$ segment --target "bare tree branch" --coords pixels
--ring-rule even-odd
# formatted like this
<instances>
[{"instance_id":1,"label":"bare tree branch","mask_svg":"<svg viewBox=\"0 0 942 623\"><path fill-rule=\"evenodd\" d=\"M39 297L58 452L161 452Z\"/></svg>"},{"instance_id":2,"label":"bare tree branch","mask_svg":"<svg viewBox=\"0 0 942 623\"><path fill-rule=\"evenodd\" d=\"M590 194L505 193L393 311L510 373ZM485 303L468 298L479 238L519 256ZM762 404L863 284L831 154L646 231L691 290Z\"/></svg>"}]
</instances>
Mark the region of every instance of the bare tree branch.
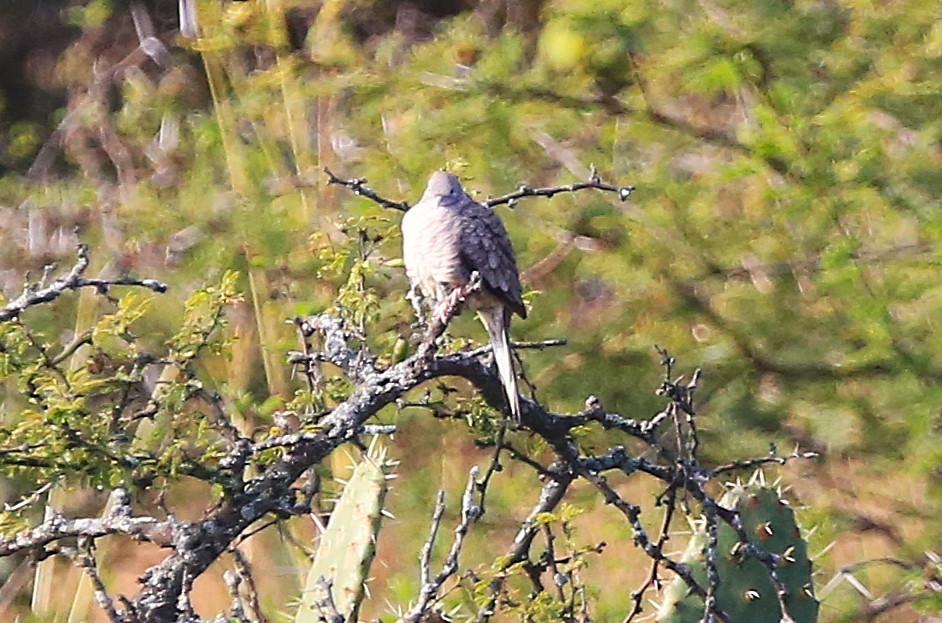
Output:
<instances>
[{"instance_id":1,"label":"bare tree branch","mask_svg":"<svg viewBox=\"0 0 942 623\"><path fill-rule=\"evenodd\" d=\"M232 547L230 550L235 566L235 572L239 577L241 581L247 588L249 603L259 623L268 623L268 620L262 611L258 588L255 581L251 565L246 557L238 547Z\"/></svg>"},{"instance_id":2,"label":"bare tree branch","mask_svg":"<svg viewBox=\"0 0 942 623\"><path fill-rule=\"evenodd\" d=\"M480 359L486 348L439 354L441 334L462 306L462 297L480 285L474 278L470 286L433 313L423 338L412 357L388 367L371 353L360 333L348 331L340 319L326 314L294 320L305 344L304 351L289 354L291 364L309 366L323 362L338 366L354 385L345 400L313 420L284 428L285 434L259 439L246 438L233 428L223 400L204 391L193 394L209 404L220 435L228 444L228 454L198 477L221 483L225 492L219 505L198 522L132 516L128 494L119 488L113 510L99 518L68 519L53 512L34 529L0 541L0 557L24 550L65 552L59 540L77 537L89 545L97 538L118 533L173 548L165 559L144 573L140 594L125 603L121 621L136 623L163 623L194 618L189 595L194 581L225 552L233 552L237 567L227 580L233 595L232 616L240 621L248 621L241 592L247 587L255 615L262 618L250 570L233 547L256 525L309 512L311 496L295 483L343 443L357 442L361 434L390 434L395 426L367 424L369 419L425 382L448 376L465 378L497 412L504 404L503 389L494 368ZM724 471L811 456L796 451L789 457L772 456L733 462L710 471L699 463L695 399L699 370L688 379L673 374L674 359L660 350L665 372L659 393L671 401L659 414L639 420L606 411L597 397L589 396L581 413L556 414L535 400L521 397L522 426L548 444L556 459L547 467L529 460L544 481L540 496L519 529L498 570L486 588L486 597L474 620L489 621L505 593L504 580L518 564L527 572L537 590L542 590L540 573L556 564L552 530L545 527L540 515L555 511L575 478L583 478L627 518L634 542L653 560L649 581L633 595L632 617L639 611L643 593L657 583L658 568L666 568L683 579L693 592L705 600L705 617L728 620L715 604L716 574L708 559L708 584L696 581L690 568L663 553L676 493L684 493L701 504L713 537L720 520L732 526L747 553L763 562L776 588L784 612L785 589L776 572L778 558L749 540L736 511L720 507L705 488L712 477ZM439 573L433 575L431 557L445 508L441 496L436 504L430 534L420 557L422 586L417 604L402 621L419 623L439 599L444 583L457 573L461 550L470 526L482 515L489 476L497 470L504 445L502 428L496 439L488 474L479 484L477 468L470 473L453 542ZM670 420L677 430L677 459L664 464L631 454L619 444L596 456L586 456L571 433L575 427L600 426L658 449L655 432ZM602 474L613 469L629 476L641 472L666 483L667 513L658 537L649 536L641 523L641 506L622 498ZM12 309L21 309L53 299L67 289L84 286L145 285L157 282L101 282L80 277L89 262L84 247L75 269L49 286L40 285ZM533 540L543 530L550 553L531 561ZM322 606L326 620L335 621L343 619L327 600ZM577 587L572 586L568 608L575 617ZM540 349L560 341L533 342ZM525 458L518 450L508 450L513 458ZM102 606L118 612L111 600ZM560 586L556 596L566 597Z\"/></svg>"},{"instance_id":3,"label":"bare tree branch","mask_svg":"<svg viewBox=\"0 0 942 623\"><path fill-rule=\"evenodd\" d=\"M544 197L549 198L562 193L571 193L589 189L594 189L617 194L621 201L626 201L635 187L631 185L621 186L612 185L601 180L595 167L592 166L589 180L566 185L541 188L533 188L525 184L521 185L517 190L507 194L485 200L480 203L490 208L505 204L512 208L520 199L531 197ZM356 194L368 198L384 207L404 212L410 208L410 204L404 201L397 202L383 197L367 186L365 178L344 179L336 176L331 170L324 168L325 172L328 176L328 184L336 184L344 186L350 189Z\"/></svg>"},{"instance_id":4,"label":"bare tree branch","mask_svg":"<svg viewBox=\"0 0 942 623\"><path fill-rule=\"evenodd\" d=\"M85 572L93 584L95 599L108 616L109 620L113 623L124 623L125 619L117 610L113 600L109 594L98 572L98 566L93 554L92 540L84 537L79 539L79 548L76 558L76 562Z\"/></svg>"},{"instance_id":5,"label":"bare tree branch","mask_svg":"<svg viewBox=\"0 0 942 623\"><path fill-rule=\"evenodd\" d=\"M317 605L321 611L321 616L326 623L344 623L345 617L340 612L333 597L333 583L331 579L322 577L317 581L325 596Z\"/></svg>"},{"instance_id":6,"label":"bare tree branch","mask_svg":"<svg viewBox=\"0 0 942 623\"><path fill-rule=\"evenodd\" d=\"M651 562L650 570L648 576L643 584L631 593L632 608L623 620L623 623L631 623L643 610L643 605L648 589L660 590L661 586L658 572L661 566L661 560L654 558ZM676 485L672 483L664 494L660 496L665 509L655 546L660 552L669 538L669 531L676 507Z\"/></svg>"},{"instance_id":7,"label":"bare tree branch","mask_svg":"<svg viewBox=\"0 0 942 623\"><path fill-rule=\"evenodd\" d=\"M26 532L10 537L0 537L0 557L26 550L34 550L65 538L78 537L93 539L109 535L120 534L166 546L171 544L174 525L171 520L161 521L151 517L132 517L126 490L118 488L112 495L117 498L111 513L97 518L86 518L70 519L54 512L50 513L40 525Z\"/></svg>"},{"instance_id":8,"label":"bare tree branch","mask_svg":"<svg viewBox=\"0 0 942 623\"><path fill-rule=\"evenodd\" d=\"M821 456L818 452L809 451L803 452L796 447L789 455L782 456L778 455L774 446L770 451L770 455L765 457L760 457L733 461L716 467L712 469L711 474L714 477L730 471L744 470L748 470L770 464L785 465L787 462L798 459L812 459Z\"/></svg>"},{"instance_id":9,"label":"bare tree branch","mask_svg":"<svg viewBox=\"0 0 942 623\"><path fill-rule=\"evenodd\" d=\"M86 287L93 287L103 293L113 286L128 286L141 287L160 293L164 292L169 288L165 283L152 279L139 279L124 277L111 280L101 279L90 279L82 276L89 266L88 246L82 243L78 248L76 262L66 275L58 278L48 285L42 280L38 283L26 285L21 295L0 308L0 322L10 320L17 317L29 307L53 301L65 292Z\"/></svg>"},{"instance_id":10,"label":"bare tree branch","mask_svg":"<svg viewBox=\"0 0 942 623\"><path fill-rule=\"evenodd\" d=\"M631 185L623 186L615 186L602 181L594 167L592 167L589 181L560 186L541 188L532 188L526 185L521 185L516 191L497 197L487 199L481 203L492 208L498 205L506 204L510 207L514 206L519 199L530 197L545 197L550 198L561 193L575 192L586 189L593 189L616 193L621 201L626 201L635 187Z\"/></svg>"},{"instance_id":11,"label":"bare tree branch","mask_svg":"<svg viewBox=\"0 0 942 623\"><path fill-rule=\"evenodd\" d=\"M405 212L411 207L406 201L396 202L382 197L366 185L367 180L364 178L356 178L348 180L335 176L330 169L326 168L323 170L328 176L328 184L338 184L349 188L356 194L368 198L385 207Z\"/></svg>"},{"instance_id":12,"label":"bare tree branch","mask_svg":"<svg viewBox=\"0 0 942 623\"><path fill-rule=\"evenodd\" d=\"M549 470L553 473L546 481L540 492L539 499L519 528L509 550L505 555L502 571L527 559L533 541L539 531L539 525L536 520L539 515L551 512L559 505L574 478L574 474L563 464L554 464ZM500 573L488 585L488 598L475 616L474 623L483 623L493 616L504 578Z\"/></svg>"},{"instance_id":13,"label":"bare tree branch","mask_svg":"<svg viewBox=\"0 0 942 623\"><path fill-rule=\"evenodd\" d=\"M481 508L475 505L473 500L477 477L479 470L475 465L470 471L461 504L461 518L455 529L455 537L440 572L433 578L430 572L431 555L444 512L444 493L440 491L437 498L429 537L424 544L420 558L420 574L422 585L418 601L407 616L401 619L401 623L417 623L426 617L432 602L437 596L446 580L457 572L459 563L458 559L471 526L481 515Z\"/></svg>"},{"instance_id":14,"label":"bare tree branch","mask_svg":"<svg viewBox=\"0 0 942 623\"><path fill-rule=\"evenodd\" d=\"M243 581L243 577L237 572L233 570L224 571L223 578L231 595L230 618L234 619L240 623L251 623L251 620L247 617L240 592L240 586Z\"/></svg>"}]
</instances>

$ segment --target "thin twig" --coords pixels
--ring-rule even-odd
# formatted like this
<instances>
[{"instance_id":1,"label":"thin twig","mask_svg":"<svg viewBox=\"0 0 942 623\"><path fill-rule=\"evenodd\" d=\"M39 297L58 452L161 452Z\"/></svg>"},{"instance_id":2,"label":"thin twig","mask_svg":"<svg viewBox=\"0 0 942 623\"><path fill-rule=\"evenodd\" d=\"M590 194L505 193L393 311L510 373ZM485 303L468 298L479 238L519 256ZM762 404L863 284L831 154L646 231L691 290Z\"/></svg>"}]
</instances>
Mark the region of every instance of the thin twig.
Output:
<instances>
[{"instance_id":1,"label":"thin twig","mask_svg":"<svg viewBox=\"0 0 942 623\"><path fill-rule=\"evenodd\" d=\"M462 496L460 520L454 531L455 536L440 572L432 579L430 569L431 553L437 536L444 510L444 492L440 491L437 497L429 536L423 547L420 559L420 576L423 583L417 603L399 623L416 623L426 617L431 604L436 598L444 583L457 572L459 565L459 558L464 545L465 538L470 530L471 526L482 514L482 508L474 503L475 484L479 469L475 466L470 469L466 486Z\"/></svg>"},{"instance_id":2,"label":"thin twig","mask_svg":"<svg viewBox=\"0 0 942 623\"><path fill-rule=\"evenodd\" d=\"M482 513L486 512L486 497L489 484L494 473L502 469L500 462L500 455L504 447L504 439L507 431L508 421L506 417L501 419L495 439L493 456L481 481L476 483L480 496L480 508Z\"/></svg>"},{"instance_id":3,"label":"thin twig","mask_svg":"<svg viewBox=\"0 0 942 623\"><path fill-rule=\"evenodd\" d=\"M4 503L4 512L16 512L20 511L39 500L39 498L53 486L53 482L47 482L31 493L22 497L17 503L11 505ZM5 448L0 454L7 451Z\"/></svg>"},{"instance_id":4,"label":"thin twig","mask_svg":"<svg viewBox=\"0 0 942 623\"><path fill-rule=\"evenodd\" d=\"M632 608L623 620L623 623L631 623L643 610L643 604L645 596L648 590L653 587L657 590L661 589L658 571L662 562L657 558L653 558L648 576L643 584L631 593ZM676 506L676 485L672 483L660 498L665 509L655 545L658 551L663 551L663 547L669 538L669 530Z\"/></svg>"},{"instance_id":5,"label":"thin twig","mask_svg":"<svg viewBox=\"0 0 942 623\"><path fill-rule=\"evenodd\" d=\"M236 573L240 576L248 591L249 604L253 611L259 623L266 623L269 621L262 611L260 601L258 588L255 581L254 576L250 562L238 547L234 547L230 549L236 568Z\"/></svg>"},{"instance_id":6,"label":"thin twig","mask_svg":"<svg viewBox=\"0 0 942 623\"><path fill-rule=\"evenodd\" d=\"M511 459L518 461L530 467L541 476L548 476L550 472L544 465L526 455L524 452L518 449L505 439L503 443L503 447ZM484 448L497 445L492 441L483 441L476 444Z\"/></svg>"},{"instance_id":7,"label":"thin twig","mask_svg":"<svg viewBox=\"0 0 942 623\"><path fill-rule=\"evenodd\" d=\"M498 205L507 204L512 208L519 199L530 197L545 197L549 198L561 193L574 192L587 189L593 189L616 193L621 201L627 200L631 193L636 188L632 185L616 186L601 181L593 166L589 181L560 186L540 188L532 188L526 185L521 185L516 191L497 197L487 199L481 203L492 208Z\"/></svg>"},{"instance_id":8,"label":"thin twig","mask_svg":"<svg viewBox=\"0 0 942 623\"><path fill-rule=\"evenodd\" d=\"M231 570L226 570L223 574L223 579L229 590L231 598L230 613L230 618L241 623L251 623L245 612L239 588L242 582L243 578L238 572Z\"/></svg>"},{"instance_id":9,"label":"thin twig","mask_svg":"<svg viewBox=\"0 0 942 623\"><path fill-rule=\"evenodd\" d=\"M601 492L606 502L611 504L625 515L631 527L632 533L632 540L652 559L660 560L662 564L685 582L690 590L702 599L707 600L707 590L694 576L689 566L677 562L666 556L656 544L651 540L640 521L641 511L640 507L625 500L612 488L604 477L582 468L579 473ZM712 610L719 620L729 623L728 615L717 607Z\"/></svg>"},{"instance_id":10,"label":"thin twig","mask_svg":"<svg viewBox=\"0 0 942 623\"><path fill-rule=\"evenodd\" d=\"M707 593L704 600L704 606L703 623L714 623L714 613L717 607L716 595L721 581L717 567L718 549L718 520L712 505L705 505L704 514L706 523L707 545L705 558L707 575Z\"/></svg>"},{"instance_id":11,"label":"thin twig","mask_svg":"<svg viewBox=\"0 0 942 623\"><path fill-rule=\"evenodd\" d=\"M324 171L328 176L328 184L336 184L344 186L350 189L356 194L368 198L385 207L405 212L411 207L406 201L396 202L382 197L366 185L367 180L363 178L346 179L340 178L333 174L329 168L325 168Z\"/></svg>"},{"instance_id":12,"label":"thin twig","mask_svg":"<svg viewBox=\"0 0 942 623\"><path fill-rule=\"evenodd\" d=\"M239 440L243 438L237 427L233 425L224 407L222 396L215 392L210 392L201 388L195 392L195 395L201 398L211 406L212 410L212 420L220 432L221 436L231 444L236 444Z\"/></svg>"},{"instance_id":13,"label":"thin twig","mask_svg":"<svg viewBox=\"0 0 942 623\"><path fill-rule=\"evenodd\" d=\"M431 557L433 548L438 534L445 508L444 499L444 490L439 490L437 495L431 523L430 533L422 549L420 556L420 576L423 586L431 584Z\"/></svg>"},{"instance_id":14,"label":"thin twig","mask_svg":"<svg viewBox=\"0 0 942 623\"><path fill-rule=\"evenodd\" d=\"M567 338L556 338L538 341L511 342L511 347L515 349L530 349L543 350L552 347L564 346L568 344ZM478 356L492 352L492 346L488 344L465 352L470 356Z\"/></svg>"},{"instance_id":15,"label":"thin twig","mask_svg":"<svg viewBox=\"0 0 942 623\"><path fill-rule=\"evenodd\" d=\"M78 541L79 548L75 558L77 565L82 568L91 582L94 589L95 599L108 616L109 620L113 623L123 623L124 619L117 610L98 572L97 563L93 554L93 541L87 538L83 538Z\"/></svg>"},{"instance_id":16,"label":"thin twig","mask_svg":"<svg viewBox=\"0 0 942 623\"><path fill-rule=\"evenodd\" d=\"M796 448L791 454L784 456L779 456L773 453L766 457L760 457L733 461L714 468L711 472L711 476L715 477L726 472L738 470L750 470L764 465L773 464L785 465L787 462L798 459L809 459L818 458L821 454L813 451L801 452Z\"/></svg>"},{"instance_id":17,"label":"thin twig","mask_svg":"<svg viewBox=\"0 0 942 623\"><path fill-rule=\"evenodd\" d=\"M533 541L540 528L537 519L541 514L551 512L558 506L573 480L574 475L567 466L557 462L551 468L552 474L547 479L541 491L539 499L519 528L508 552L504 555L501 567L502 572L496 575L490 582L487 589L487 598L479 608L473 623L485 623L494 615L497 601L502 589L505 577L502 571L526 560Z\"/></svg>"},{"instance_id":18,"label":"thin twig","mask_svg":"<svg viewBox=\"0 0 942 623\"><path fill-rule=\"evenodd\" d=\"M345 623L345 617L339 610L333 595L333 583L330 578L320 577L317 582L318 587L322 590L324 597L316 603L317 606L320 611L323 618L327 623Z\"/></svg>"},{"instance_id":19,"label":"thin twig","mask_svg":"<svg viewBox=\"0 0 942 623\"><path fill-rule=\"evenodd\" d=\"M559 570L555 554L555 535L553 532L552 527L549 523L545 523L542 527L546 543L545 558L547 566L553 577L553 584L557 590L557 600L562 603L565 599L565 595L563 590L564 582L559 580L561 574Z\"/></svg>"}]
</instances>

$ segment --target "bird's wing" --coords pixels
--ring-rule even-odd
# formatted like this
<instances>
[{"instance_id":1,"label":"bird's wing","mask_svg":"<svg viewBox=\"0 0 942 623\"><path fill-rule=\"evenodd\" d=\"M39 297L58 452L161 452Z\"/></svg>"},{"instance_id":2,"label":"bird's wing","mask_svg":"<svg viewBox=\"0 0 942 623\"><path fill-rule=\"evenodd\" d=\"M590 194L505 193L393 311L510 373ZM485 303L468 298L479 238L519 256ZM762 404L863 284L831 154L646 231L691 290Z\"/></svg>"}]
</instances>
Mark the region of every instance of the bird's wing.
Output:
<instances>
[{"instance_id":1,"label":"bird's wing","mask_svg":"<svg viewBox=\"0 0 942 623\"><path fill-rule=\"evenodd\" d=\"M510 238L499 216L491 209L469 199L459 211L460 219L459 248L461 259L468 271L478 271L486 289L499 297L511 312L517 313L521 318L526 318L526 310L521 297L522 290L514 252Z\"/></svg>"}]
</instances>

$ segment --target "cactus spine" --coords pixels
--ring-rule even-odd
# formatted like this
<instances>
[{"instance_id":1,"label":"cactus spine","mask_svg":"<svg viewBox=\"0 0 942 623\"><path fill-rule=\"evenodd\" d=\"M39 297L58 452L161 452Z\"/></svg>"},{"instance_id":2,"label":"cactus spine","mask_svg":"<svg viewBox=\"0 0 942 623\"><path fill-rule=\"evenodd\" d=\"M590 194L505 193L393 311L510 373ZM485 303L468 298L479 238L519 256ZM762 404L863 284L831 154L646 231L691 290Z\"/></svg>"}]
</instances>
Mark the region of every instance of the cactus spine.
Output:
<instances>
[{"instance_id":1,"label":"cactus spine","mask_svg":"<svg viewBox=\"0 0 942 623\"><path fill-rule=\"evenodd\" d=\"M376 450L375 440L369 451L356 466L333 510L327 527L323 534L307 577L294 623L315 623L325 618L330 611L325 609L328 597L333 600L337 610L348 621L356 621L358 609L364 595L364 587L375 552L376 538L380 527L388 473L393 464L385 459L385 450Z\"/></svg>"},{"instance_id":2,"label":"cactus spine","mask_svg":"<svg viewBox=\"0 0 942 623\"><path fill-rule=\"evenodd\" d=\"M720 582L716 594L717 606L729 616L730 623L813 623L817 621L818 605L813 592L811 563L807 554L807 544L802 538L792 510L774 488L766 487L758 474L746 484L738 483L729 487L720 501L720 506L737 510L750 541L767 553L780 555L780 559L776 573L788 591L785 600L788 614L782 613L773 583L764 564L745 552L733 529L724 523L719 525L716 564ZM662 623L695 623L703 620L704 602L690 591L681 578L676 577L665 590L656 620ZM681 561L690 566L698 582L706 589L706 550L708 539L705 529L699 526L695 531Z\"/></svg>"}]
</instances>

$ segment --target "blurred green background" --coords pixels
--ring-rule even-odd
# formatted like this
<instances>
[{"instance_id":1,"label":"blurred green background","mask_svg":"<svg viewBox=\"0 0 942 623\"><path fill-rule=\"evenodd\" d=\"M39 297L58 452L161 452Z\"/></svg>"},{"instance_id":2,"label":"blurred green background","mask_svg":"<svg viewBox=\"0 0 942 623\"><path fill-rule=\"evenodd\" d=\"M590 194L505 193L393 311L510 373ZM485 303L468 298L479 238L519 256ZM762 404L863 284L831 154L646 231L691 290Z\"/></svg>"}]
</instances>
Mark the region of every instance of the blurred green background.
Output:
<instances>
[{"instance_id":1,"label":"blurred green background","mask_svg":"<svg viewBox=\"0 0 942 623\"><path fill-rule=\"evenodd\" d=\"M198 37L181 34L177 0L5 1L0 10L0 293L9 300L50 261L69 266L78 237L92 245L95 274L159 277L172 285L144 319L145 338L159 345L179 319L188 292L236 268L245 299L230 311L231 354L207 363L206 377L253 426L269 427L271 414L303 387L283 361L297 341L285 318L325 310L337 298L387 357L413 320L399 259L398 215L326 182L323 166L343 177L364 177L384 197L415 202L430 171L448 166L482 199L528 185L545 186L586 180L594 163L604 180L638 186L627 203L593 191L499 208L516 246L532 316L512 328L515 339L569 338L566 348L521 354L538 398L557 412L577 411L592 393L610 410L645 419L660 410L657 344L670 350L685 373L700 366L703 452L713 463L801 446L824 456L780 471L817 552L823 621L916 621L940 609L939 599L924 599L918 573L871 565L853 574L875 597L900 589L903 603L867 619L868 600L849 583L829 582L843 565L888 555L917 564L942 543L942 367L940 241L942 237L942 8L937 2L825 0L507 0L456 1L304 0L198 0ZM374 571L373 598L363 615L386 617L415 595L417 556L437 488L445 487L455 512L468 465L487 459L463 425L435 420L416 408L381 416L402 426L390 453L402 461ZM609 543L584 573L597 587L596 620L619 622L644 571L622 519L587 490L576 489L579 544ZM536 492L533 473L516 465L501 475L472 553L509 540ZM269 533L273 556L259 560L268 607L288 612L299 583L290 547ZM49 336L76 330L108 305L74 294L26 319ZM107 580L132 593L135 574L161 555L145 550L113 560ZM201 581L196 607L208 616L228 600L218 573ZM30 609L28 573L19 588L0 593L3 620L26 615ZM62 567L59 589L70 597L32 616L65 618L77 580ZM618 482L623 496L649 505L653 483ZM15 387L0 388L6 421L16 418ZM581 442L600 451L623 440L592 433ZM482 340L473 318L461 318L455 334ZM30 487L12 480L5 485L11 501ZM75 493L75 506L95 506L88 494ZM196 491L179 484L180 503Z\"/></svg>"}]
</instances>

